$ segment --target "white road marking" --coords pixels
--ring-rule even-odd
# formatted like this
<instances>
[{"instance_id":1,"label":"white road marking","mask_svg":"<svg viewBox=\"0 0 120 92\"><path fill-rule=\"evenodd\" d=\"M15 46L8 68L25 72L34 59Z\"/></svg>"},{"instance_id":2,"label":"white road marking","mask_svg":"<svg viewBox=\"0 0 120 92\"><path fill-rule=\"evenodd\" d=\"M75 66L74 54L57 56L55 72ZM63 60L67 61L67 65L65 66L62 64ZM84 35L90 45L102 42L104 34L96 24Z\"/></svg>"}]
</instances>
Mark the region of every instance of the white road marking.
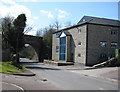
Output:
<instances>
[{"instance_id":1,"label":"white road marking","mask_svg":"<svg viewBox=\"0 0 120 92\"><path fill-rule=\"evenodd\" d=\"M2 82L0 83L2 83L11 85L16 87L20 89L24 92L24 89L21 87L17 85L12 83Z\"/></svg>"},{"instance_id":2,"label":"white road marking","mask_svg":"<svg viewBox=\"0 0 120 92\"><path fill-rule=\"evenodd\" d=\"M99 88L101 90L105 90L103 88Z\"/></svg>"}]
</instances>

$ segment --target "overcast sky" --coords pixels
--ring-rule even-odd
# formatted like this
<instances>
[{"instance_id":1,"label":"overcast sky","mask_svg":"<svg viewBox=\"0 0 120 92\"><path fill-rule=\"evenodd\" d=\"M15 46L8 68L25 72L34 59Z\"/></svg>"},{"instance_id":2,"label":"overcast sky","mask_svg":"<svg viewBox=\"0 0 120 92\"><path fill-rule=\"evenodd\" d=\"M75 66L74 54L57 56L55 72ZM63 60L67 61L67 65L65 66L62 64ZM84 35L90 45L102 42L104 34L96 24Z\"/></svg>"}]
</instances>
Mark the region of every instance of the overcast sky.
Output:
<instances>
[{"instance_id":1,"label":"overcast sky","mask_svg":"<svg viewBox=\"0 0 120 92\"><path fill-rule=\"evenodd\" d=\"M21 0L21 2L18 0L1 0L0 3L0 18L4 17L9 14L10 15L15 17L15 18L21 13L25 13L27 17L27 24L33 26L33 30L27 34L34 35L35 35L36 31L42 28L49 26L51 24L53 24L56 19L62 24L62 28L64 28L66 23L69 22L71 22L71 24L77 24L77 23L84 15L89 16L99 17L103 18L118 19L118 2L78 2L75 0L77 2L41 2L38 0ZM18 2L15 2L16 1Z\"/></svg>"}]
</instances>

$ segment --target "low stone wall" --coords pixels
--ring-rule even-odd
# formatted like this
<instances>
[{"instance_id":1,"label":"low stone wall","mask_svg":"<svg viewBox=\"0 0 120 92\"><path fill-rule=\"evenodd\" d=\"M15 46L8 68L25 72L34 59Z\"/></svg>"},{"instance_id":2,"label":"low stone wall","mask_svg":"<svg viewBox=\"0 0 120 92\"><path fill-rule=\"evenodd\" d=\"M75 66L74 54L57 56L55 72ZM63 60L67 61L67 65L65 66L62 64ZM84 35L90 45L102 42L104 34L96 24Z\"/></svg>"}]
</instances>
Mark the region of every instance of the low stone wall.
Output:
<instances>
[{"instance_id":1,"label":"low stone wall","mask_svg":"<svg viewBox=\"0 0 120 92\"><path fill-rule=\"evenodd\" d=\"M72 62L66 62L56 61L44 60L44 63L47 64L58 66L65 66L70 65L74 65L74 63Z\"/></svg>"}]
</instances>

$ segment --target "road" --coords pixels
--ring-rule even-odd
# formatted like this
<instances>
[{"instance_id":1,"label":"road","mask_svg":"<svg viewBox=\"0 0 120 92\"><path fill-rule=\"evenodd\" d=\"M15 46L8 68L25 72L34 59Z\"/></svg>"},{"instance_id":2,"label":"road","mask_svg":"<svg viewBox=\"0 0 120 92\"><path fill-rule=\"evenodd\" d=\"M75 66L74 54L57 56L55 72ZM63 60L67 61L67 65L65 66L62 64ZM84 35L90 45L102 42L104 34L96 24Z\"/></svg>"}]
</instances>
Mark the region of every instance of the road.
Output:
<instances>
[{"instance_id":1,"label":"road","mask_svg":"<svg viewBox=\"0 0 120 92\"><path fill-rule=\"evenodd\" d=\"M87 75L71 72L73 70L60 69L62 68L56 67L52 67L48 65L49 66L39 63L25 63L24 65L26 66L33 72L39 76L47 80L46 82L49 82L54 85L58 88L62 90L118 90L118 84L119 83L115 82L112 81L99 78L92 77ZM22 60L22 61L29 62L31 61L24 59L22 59Z\"/></svg>"},{"instance_id":2,"label":"road","mask_svg":"<svg viewBox=\"0 0 120 92\"><path fill-rule=\"evenodd\" d=\"M23 88L15 84L4 82L2 82L2 90L7 90L5 91L9 90L7 91L14 90L18 90L20 92L24 92ZM8 88L9 88L9 89L8 90Z\"/></svg>"}]
</instances>

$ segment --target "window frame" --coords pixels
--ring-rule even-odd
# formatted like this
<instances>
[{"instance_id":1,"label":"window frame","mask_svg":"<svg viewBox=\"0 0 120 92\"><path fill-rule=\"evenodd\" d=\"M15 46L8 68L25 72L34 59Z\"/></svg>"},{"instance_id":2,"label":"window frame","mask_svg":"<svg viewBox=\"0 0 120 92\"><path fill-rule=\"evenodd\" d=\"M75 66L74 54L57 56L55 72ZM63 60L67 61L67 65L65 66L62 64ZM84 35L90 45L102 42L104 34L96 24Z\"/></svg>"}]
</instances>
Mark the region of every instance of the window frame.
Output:
<instances>
[{"instance_id":1,"label":"window frame","mask_svg":"<svg viewBox=\"0 0 120 92\"><path fill-rule=\"evenodd\" d=\"M60 53L59 52L59 46L56 46L56 54Z\"/></svg>"},{"instance_id":2,"label":"window frame","mask_svg":"<svg viewBox=\"0 0 120 92\"><path fill-rule=\"evenodd\" d=\"M117 47L118 43L116 42L111 42L111 48L118 48ZM116 47L114 47L114 46L115 46Z\"/></svg>"},{"instance_id":3,"label":"window frame","mask_svg":"<svg viewBox=\"0 0 120 92\"><path fill-rule=\"evenodd\" d=\"M78 34L80 34L81 33L81 29L79 28L78 30Z\"/></svg>"},{"instance_id":4,"label":"window frame","mask_svg":"<svg viewBox=\"0 0 120 92\"><path fill-rule=\"evenodd\" d=\"M81 56L81 53L78 53L78 58L82 57Z\"/></svg>"},{"instance_id":5,"label":"window frame","mask_svg":"<svg viewBox=\"0 0 120 92\"><path fill-rule=\"evenodd\" d=\"M81 46L81 41L79 41L78 44L78 46ZM80 44L79 45L79 43L80 43Z\"/></svg>"},{"instance_id":6,"label":"window frame","mask_svg":"<svg viewBox=\"0 0 120 92\"><path fill-rule=\"evenodd\" d=\"M111 33L112 36L117 36L118 33L117 30L112 30Z\"/></svg>"},{"instance_id":7,"label":"window frame","mask_svg":"<svg viewBox=\"0 0 120 92\"><path fill-rule=\"evenodd\" d=\"M100 41L100 45L102 48L106 48L107 46L107 41Z\"/></svg>"}]
</instances>

